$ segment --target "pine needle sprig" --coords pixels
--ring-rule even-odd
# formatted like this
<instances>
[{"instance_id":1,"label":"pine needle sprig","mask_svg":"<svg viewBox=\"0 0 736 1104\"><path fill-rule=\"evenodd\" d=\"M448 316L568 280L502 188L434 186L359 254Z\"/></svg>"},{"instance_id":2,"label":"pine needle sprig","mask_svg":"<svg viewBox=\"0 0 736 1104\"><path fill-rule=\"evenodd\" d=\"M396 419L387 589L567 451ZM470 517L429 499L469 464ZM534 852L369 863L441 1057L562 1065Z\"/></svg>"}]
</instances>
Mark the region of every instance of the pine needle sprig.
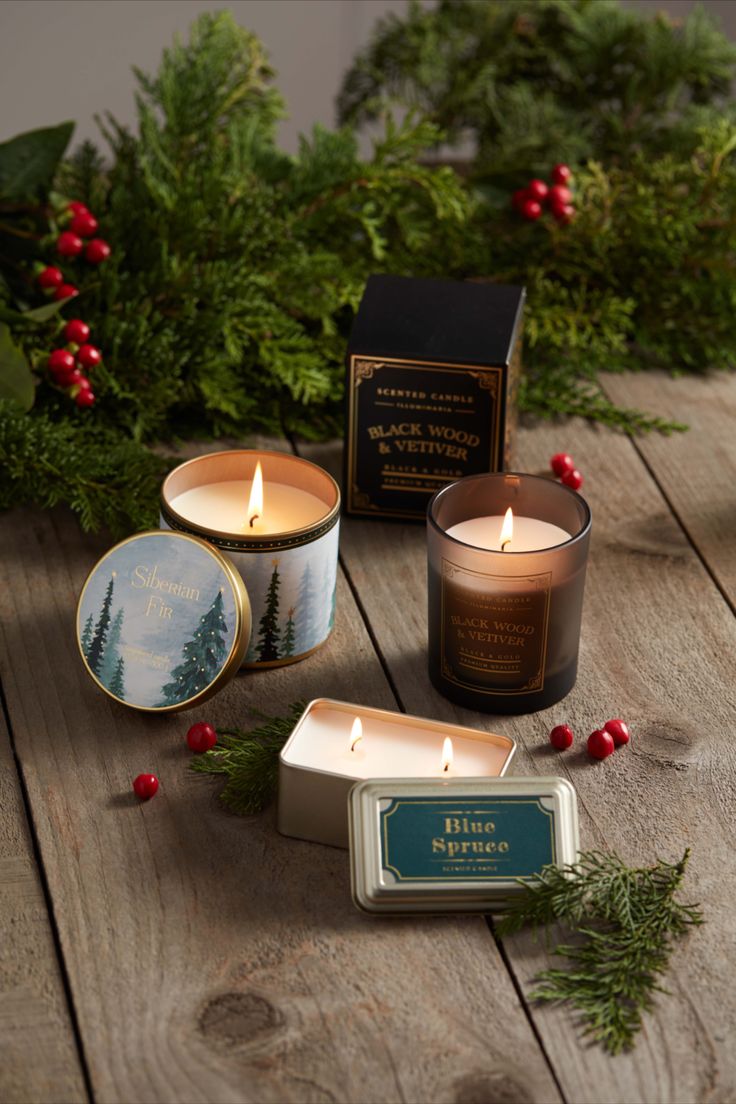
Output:
<instances>
[{"instance_id":1,"label":"pine needle sprig","mask_svg":"<svg viewBox=\"0 0 736 1104\"><path fill-rule=\"evenodd\" d=\"M569 968L551 968L540 973L530 999L542 1003L569 1002L579 1014L583 1035L613 1054L630 1049L642 1025L642 1014L652 1009L655 992L665 992L660 980L667 971L674 940L686 933L689 927L704 922L699 906L681 903L674 897L681 884L689 857L688 848L678 863L670 864L660 860L650 868L628 868L617 855L593 851L581 853L577 863L563 867L547 866L525 887L526 891L497 923L496 930L500 937L512 934L528 925L548 931L553 924L562 923L574 936L574 941L554 945L552 954L568 960Z\"/></svg>"},{"instance_id":2,"label":"pine needle sprig","mask_svg":"<svg viewBox=\"0 0 736 1104\"><path fill-rule=\"evenodd\" d=\"M273 717L257 712L253 714L261 723L251 730L233 729L218 729L218 744L212 749L192 760L191 769L199 773L220 774L227 776L227 781L220 795L220 800L227 809L238 815L250 815L260 812L274 797L277 789L279 754L306 705L303 700L290 704L286 717Z\"/></svg>"}]
</instances>

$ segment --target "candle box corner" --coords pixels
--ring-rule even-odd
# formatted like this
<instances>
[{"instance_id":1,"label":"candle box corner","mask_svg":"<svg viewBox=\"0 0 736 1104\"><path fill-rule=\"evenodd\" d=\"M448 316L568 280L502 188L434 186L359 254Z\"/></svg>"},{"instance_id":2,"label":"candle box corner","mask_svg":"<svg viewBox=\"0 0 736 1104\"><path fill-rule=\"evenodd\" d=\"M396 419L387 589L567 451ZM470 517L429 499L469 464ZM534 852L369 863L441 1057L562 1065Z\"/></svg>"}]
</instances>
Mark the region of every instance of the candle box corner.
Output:
<instances>
[{"instance_id":1,"label":"candle box corner","mask_svg":"<svg viewBox=\"0 0 736 1104\"><path fill-rule=\"evenodd\" d=\"M343 505L347 514L373 518L424 519L430 496L448 483L467 475L509 468L516 422L516 396L521 368L521 335L525 291L524 287L477 282L374 275L369 278L353 327L346 356L346 437Z\"/></svg>"}]
</instances>

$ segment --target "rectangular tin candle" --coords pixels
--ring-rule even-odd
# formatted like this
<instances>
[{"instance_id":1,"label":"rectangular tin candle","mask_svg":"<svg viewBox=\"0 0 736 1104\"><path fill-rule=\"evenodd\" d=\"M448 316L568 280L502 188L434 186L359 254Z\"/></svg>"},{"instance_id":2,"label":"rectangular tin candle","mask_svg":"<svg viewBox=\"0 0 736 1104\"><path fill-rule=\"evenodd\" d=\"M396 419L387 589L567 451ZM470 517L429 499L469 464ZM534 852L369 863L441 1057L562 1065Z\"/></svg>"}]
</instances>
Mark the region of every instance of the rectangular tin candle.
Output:
<instances>
[{"instance_id":1,"label":"rectangular tin candle","mask_svg":"<svg viewBox=\"0 0 736 1104\"><path fill-rule=\"evenodd\" d=\"M278 827L282 834L341 847L348 848L348 798L354 783L363 779L394 777L398 774L434 780L460 775L487 778L502 776L515 752L515 743L510 737L375 708L327 699L317 699L309 704L280 753L279 774ZM356 743L353 726L357 717L363 730ZM446 761L448 737L452 744L452 767Z\"/></svg>"},{"instance_id":2,"label":"rectangular tin candle","mask_svg":"<svg viewBox=\"0 0 736 1104\"><path fill-rule=\"evenodd\" d=\"M455 778L447 781L410 779L370 780L354 786L349 802L352 893L357 907L368 912L486 912L502 909L509 899L523 891L523 881L531 878L547 864L565 865L576 862L579 844L576 796L571 784L558 776L500 779Z\"/></svg>"}]
</instances>

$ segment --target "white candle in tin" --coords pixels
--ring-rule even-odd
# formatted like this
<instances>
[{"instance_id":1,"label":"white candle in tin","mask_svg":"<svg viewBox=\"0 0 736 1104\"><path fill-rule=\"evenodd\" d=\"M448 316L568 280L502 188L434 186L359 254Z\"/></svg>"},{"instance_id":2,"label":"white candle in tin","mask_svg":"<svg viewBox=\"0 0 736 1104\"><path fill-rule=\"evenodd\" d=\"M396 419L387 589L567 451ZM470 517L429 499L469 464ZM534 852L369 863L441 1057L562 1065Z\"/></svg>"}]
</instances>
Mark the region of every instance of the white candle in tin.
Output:
<instances>
[{"instance_id":1,"label":"white candle in tin","mask_svg":"<svg viewBox=\"0 0 736 1104\"><path fill-rule=\"evenodd\" d=\"M267 471L264 479L262 504L253 503L254 481L250 480L207 483L185 491L173 499L170 505L181 517L197 525L222 532L230 532L244 535L263 536L300 530L317 522L330 511L324 502L310 492L283 483L268 481Z\"/></svg>"}]
</instances>

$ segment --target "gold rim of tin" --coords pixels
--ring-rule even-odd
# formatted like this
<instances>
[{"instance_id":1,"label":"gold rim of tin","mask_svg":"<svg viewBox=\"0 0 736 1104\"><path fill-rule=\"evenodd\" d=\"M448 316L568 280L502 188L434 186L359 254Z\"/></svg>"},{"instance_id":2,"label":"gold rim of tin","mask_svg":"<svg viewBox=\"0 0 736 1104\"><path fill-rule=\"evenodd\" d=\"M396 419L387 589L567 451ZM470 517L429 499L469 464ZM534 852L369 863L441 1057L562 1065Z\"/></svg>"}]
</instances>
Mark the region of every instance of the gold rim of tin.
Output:
<instances>
[{"instance_id":1,"label":"gold rim of tin","mask_svg":"<svg viewBox=\"0 0 736 1104\"><path fill-rule=\"evenodd\" d=\"M307 543L329 531L338 520L341 506L341 494L339 486L333 476L318 465L297 455L271 450L249 449L234 449L207 453L184 462L167 475L162 485L160 499L162 513L165 518L174 522L176 526L175 531L187 533L201 534L203 538L217 541L220 545L236 551L257 550L261 551L276 550L281 547L295 547ZM261 457L273 456L282 460L286 457L289 461L318 470L330 482L335 494L335 504L331 508L325 504L326 513L315 522L301 528L265 535L260 537L208 528L186 518L173 509L167 497L167 485L174 474L187 467L195 465L205 458L227 455L255 454Z\"/></svg>"},{"instance_id":2,"label":"gold rim of tin","mask_svg":"<svg viewBox=\"0 0 736 1104\"><path fill-rule=\"evenodd\" d=\"M75 619L75 631L78 650L86 672L102 692L114 701L138 711L162 714L179 712L207 699L215 693L239 670L247 649L252 629L252 617L249 597L243 580L236 568L219 550L197 536L191 534L158 529L143 531L121 541L112 547L93 565L86 578L77 603ZM194 543L215 559L232 586L236 613L236 623L232 646L229 656L214 681L196 695L172 706L142 706L125 700L112 693L90 668L82 650L80 636L80 610L88 585L102 563L121 547L145 537L152 536L186 540Z\"/></svg>"}]
</instances>

